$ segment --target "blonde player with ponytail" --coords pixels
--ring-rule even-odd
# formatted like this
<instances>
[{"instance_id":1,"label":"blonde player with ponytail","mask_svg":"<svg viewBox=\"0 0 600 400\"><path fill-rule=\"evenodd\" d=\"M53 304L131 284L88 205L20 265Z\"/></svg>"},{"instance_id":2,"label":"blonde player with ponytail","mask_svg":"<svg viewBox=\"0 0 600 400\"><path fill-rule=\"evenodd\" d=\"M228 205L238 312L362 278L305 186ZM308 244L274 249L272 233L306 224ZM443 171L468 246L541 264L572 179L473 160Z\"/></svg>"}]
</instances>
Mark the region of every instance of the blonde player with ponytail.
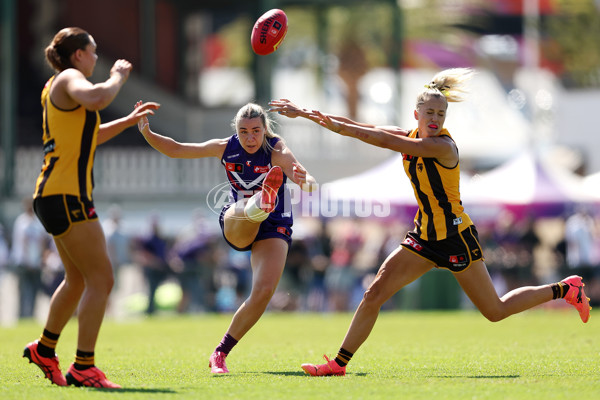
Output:
<instances>
[{"instance_id":1,"label":"blonde player with ponytail","mask_svg":"<svg viewBox=\"0 0 600 400\"><path fill-rule=\"evenodd\" d=\"M412 184L419 208L414 220L415 229L407 234L401 245L386 258L358 307L336 358L319 365L303 364L302 369L311 376L345 375L347 363L368 337L377 319L381 306L398 291L433 268L442 268L450 270L473 303L488 320L495 322L554 299L563 298L577 309L583 322L588 322L590 308L589 301L584 292L581 277L571 276L559 282L547 285L523 287L513 290L501 297L497 295L486 267L476 228L461 204L459 187L460 167L458 149L450 134L444 127L449 102L463 101L465 85L473 75L472 69L458 68L443 71L434 76L417 98L414 114L417 126L413 131L395 127L382 127L356 122L344 117L303 109L285 99L272 101L270 110L285 116L307 118L338 134L355 138L372 145L393 150L402 153L405 172Z\"/></svg>"}]
</instances>

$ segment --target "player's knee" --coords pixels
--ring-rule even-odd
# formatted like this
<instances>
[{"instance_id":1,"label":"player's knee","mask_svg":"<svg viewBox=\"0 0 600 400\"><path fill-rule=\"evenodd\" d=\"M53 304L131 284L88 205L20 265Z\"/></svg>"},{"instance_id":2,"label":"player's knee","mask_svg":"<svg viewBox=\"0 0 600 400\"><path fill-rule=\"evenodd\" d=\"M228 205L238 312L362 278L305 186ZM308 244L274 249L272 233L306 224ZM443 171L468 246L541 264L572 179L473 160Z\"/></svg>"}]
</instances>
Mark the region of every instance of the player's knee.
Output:
<instances>
[{"instance_id":1,"label":"player's knee","mask_svg":"<svg viewBox=\"0 0 600 400\"><path fill-rule=\"evenodd\" d=\"M379 307L385 302L382 295L379 289L377 284L370 286L365 292L363 296L363 303L368 306Z\"/></svg>"},{"instance_id":2,"label":"player's knee","mask_svg":"<svg viewBox=\"0 0 600 400\"><path fill-rule=\"evenodd\" d=\"M97 277L93 279L88 279L86 286L88 290L95 290L98 295L104 296L108 296L112 290L114 283L114 278L112 274L107 274L101 277Z\"/></svg>"},{"instance_id":3,"label":"player's knee","mask_svg":"<svg viewBox=\"0 0 600 400\"><path fill-rule=\"evenodd\" d=\"M253 288L250 297L250 301L257 304L262 305L267 305L271 299L275 291L275 288L268 286L258 286Z\"/></svg>"}]
</instances>

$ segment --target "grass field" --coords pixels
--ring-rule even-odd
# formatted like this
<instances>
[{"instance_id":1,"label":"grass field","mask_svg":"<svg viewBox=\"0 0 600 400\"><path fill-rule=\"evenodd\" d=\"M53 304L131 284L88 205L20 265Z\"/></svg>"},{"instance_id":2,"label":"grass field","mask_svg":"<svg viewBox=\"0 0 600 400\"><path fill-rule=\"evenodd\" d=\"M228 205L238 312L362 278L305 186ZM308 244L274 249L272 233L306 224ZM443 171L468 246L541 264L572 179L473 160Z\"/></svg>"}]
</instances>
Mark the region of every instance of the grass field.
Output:
<instances>
[{"instance_id":1,"label":"grass field","mask_svg":"<svg viewBox=\"0 0 600 400\"><path fill-rule=\"evenodd\" d=\"M589 323L583 324L574 310L531 310L498 323L491 323L475 312L408 312L382 313L370 337L353 358L346 376L314 378L304 375L299 365L304 362L321 362L323 353L335 355L351 318L351 314L266 314L232 352L228 359L229 375L212 376L207 365L209 356L228 326L231 315L167 316L121 322L105 320L97 348L96 363L111 379L125 387L120 391L55 386L43 379L41 371L21 357L24 345L39 336L42 327L36 322L23 322L12 328L0 328L0 399L145 399L391 399L600 399L600 313L593 313ZM64 371L73 360L77 323L72 320L63 333L57 350Z\"/></svg>"}]
</instances>

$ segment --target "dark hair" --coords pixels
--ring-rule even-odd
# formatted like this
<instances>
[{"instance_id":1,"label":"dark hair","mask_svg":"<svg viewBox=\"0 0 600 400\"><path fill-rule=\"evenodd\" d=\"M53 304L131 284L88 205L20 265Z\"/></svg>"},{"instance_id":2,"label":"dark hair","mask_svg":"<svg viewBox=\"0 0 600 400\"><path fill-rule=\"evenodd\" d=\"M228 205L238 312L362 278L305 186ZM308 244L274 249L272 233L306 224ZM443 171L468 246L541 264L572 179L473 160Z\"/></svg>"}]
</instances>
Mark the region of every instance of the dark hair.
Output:
<instances>
[{"instance_id":1,"label":"dark hair","mask_svg":"<svg viewBox=\"0 0 600 400\"><path fill-rule=\"evenodd\" d=\"M71 55L79 49L84 49L91 42L89 33L82 29L77 27L69 27L61 30L55 35L51 43L46 47L45 52L46 60L50 66L52 68L58 72L73 67L70 60Z\"/></svg>"}]
</instances>

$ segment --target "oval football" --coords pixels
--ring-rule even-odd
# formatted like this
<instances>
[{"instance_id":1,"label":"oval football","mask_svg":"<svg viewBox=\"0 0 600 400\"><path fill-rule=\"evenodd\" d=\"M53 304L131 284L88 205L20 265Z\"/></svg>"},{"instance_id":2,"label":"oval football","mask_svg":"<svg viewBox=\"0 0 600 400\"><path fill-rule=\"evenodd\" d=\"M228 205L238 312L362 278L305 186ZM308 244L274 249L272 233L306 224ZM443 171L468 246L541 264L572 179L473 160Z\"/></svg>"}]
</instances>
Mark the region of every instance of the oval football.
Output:
<instances>
[{"instance_id":1,"label":"oval football","mask_svg":"<svg viewBox=\"0 0 600 400\"><path fill-rule=\"evenodd\" d=\"M281 44L287 32L288 23L286 14L281 9L271 9L262 15L255 23L251 35L251 45L254 52L259 55L267 55L273 53Z\"/></svg>"}]
</instances>

